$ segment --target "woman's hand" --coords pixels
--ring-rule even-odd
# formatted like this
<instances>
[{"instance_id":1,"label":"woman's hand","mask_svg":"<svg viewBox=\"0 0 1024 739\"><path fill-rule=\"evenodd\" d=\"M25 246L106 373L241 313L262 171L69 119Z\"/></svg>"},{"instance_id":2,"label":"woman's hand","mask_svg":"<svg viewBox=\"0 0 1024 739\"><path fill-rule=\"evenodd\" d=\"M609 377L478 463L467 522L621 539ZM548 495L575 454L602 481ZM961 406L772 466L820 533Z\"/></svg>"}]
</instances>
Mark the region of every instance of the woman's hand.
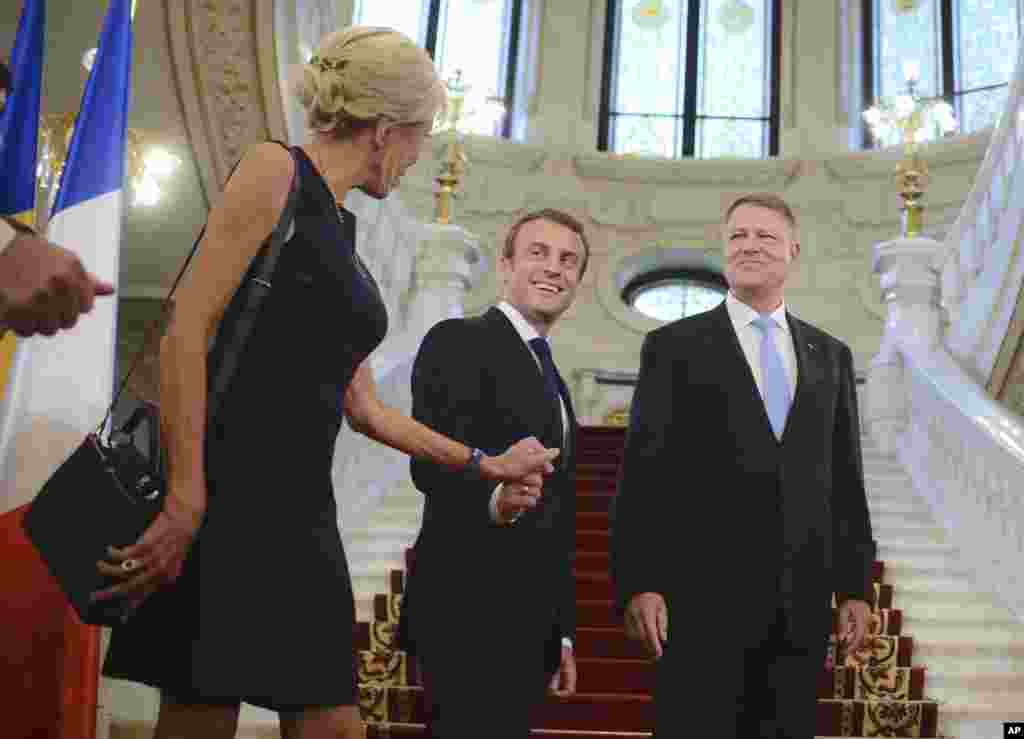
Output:
<instances>
[{"instance_id":1,"label":"woman's hand","mask_svg":"<svg viewBox=\"0 0 1024 739\"><path fill-rule=\"evenodd\" d=\"M95 602L121 597L127 599L126 618L150 595L160 587L174 582L180 575L185 558L204 516L205 506L188 502L173 494L168 494L163 509L136 543L124 548L109 547L109 561L98 561L97 567L101 574L121 580L118 584L94 593L91 598Z\"/></svg>"},{"instance_id":2,"label":"woman's hand","mask_svg":"<svg viewBox=\"0 0 1024 739\"><path fill-rule=\"evenodd\" d=\"M504 482L518 482L535 475L547 475L555 471L552 462L560 453L559 449L547 449L533 436L519 440L504 453L494 457L485 457L481 462L481 472L489 479Z\"/></svg>"}]
</instances>

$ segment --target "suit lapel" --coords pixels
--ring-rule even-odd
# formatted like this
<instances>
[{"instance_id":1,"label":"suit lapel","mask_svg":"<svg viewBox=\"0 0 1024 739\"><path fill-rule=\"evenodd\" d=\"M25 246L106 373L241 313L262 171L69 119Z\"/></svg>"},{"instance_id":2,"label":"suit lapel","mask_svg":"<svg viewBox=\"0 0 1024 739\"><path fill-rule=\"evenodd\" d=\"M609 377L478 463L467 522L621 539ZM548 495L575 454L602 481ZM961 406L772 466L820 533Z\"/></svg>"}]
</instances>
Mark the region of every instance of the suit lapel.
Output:
<instances>
[{"instance_id":1,"label":"suit lapel","mask_svg":"<svg viewBox=\"0 0 1024 739\"><path fill-rule=\"evenodd\" d=\"M797 363L797 382L792 404L788 415L783 440L795 424L801 409L809 404L813 405L813 397L814 389L822 378L823 374L821 347L807 340L807 336L802 322L787 311L787 320L793 342Z\"/></svg>"}]
</instances>

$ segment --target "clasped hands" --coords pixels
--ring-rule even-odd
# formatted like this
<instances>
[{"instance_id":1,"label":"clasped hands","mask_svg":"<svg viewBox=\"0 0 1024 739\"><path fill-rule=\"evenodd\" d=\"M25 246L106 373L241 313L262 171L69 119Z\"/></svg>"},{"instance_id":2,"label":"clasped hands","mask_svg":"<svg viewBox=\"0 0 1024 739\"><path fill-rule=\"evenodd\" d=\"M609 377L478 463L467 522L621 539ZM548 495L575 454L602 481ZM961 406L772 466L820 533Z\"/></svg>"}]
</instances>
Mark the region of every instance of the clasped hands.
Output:
<instances>
[{"instance_id":1,"label":"clasped hands","mask_svg":"<svg viewBox=\"0 0 1024 739\"><path fill-rule=\"evenodd\" d=\"M492 510L499 523L507 524L515 521L527 511L533 508L539 503L542 493L544 477L554 471L552 462L559 453L558 449L545 449L535 437L527 437L514 444L504 455L522 456L527 461L522 466L523 474L517 478L504 480L495 491L492 506Z\"/></svg>"}]
</instances>

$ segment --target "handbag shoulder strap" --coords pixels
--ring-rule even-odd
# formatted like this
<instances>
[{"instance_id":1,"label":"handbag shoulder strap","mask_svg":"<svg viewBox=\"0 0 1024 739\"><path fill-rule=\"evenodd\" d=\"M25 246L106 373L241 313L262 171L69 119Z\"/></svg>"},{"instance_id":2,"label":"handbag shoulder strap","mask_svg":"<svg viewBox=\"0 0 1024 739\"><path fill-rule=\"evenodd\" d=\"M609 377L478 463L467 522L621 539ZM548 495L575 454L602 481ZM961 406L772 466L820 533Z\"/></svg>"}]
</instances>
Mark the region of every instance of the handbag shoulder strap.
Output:
<instances>
[{"instance_id":1,"label":"handbag shoulder strap","mask_svg":"<svg viewBox=\"0 0 1024 739\"><path fill-rule=\"evenodd\" d=\"M207 416L208 422L215 418L222 398L236 369L246 343L252 331L260 305L272 288L273 277L283 245L287 240L293 224L300 183L300 165L293 151L289 149L294 161L295 171L288 198L277 224L266 245L257 256L257 267L249 277L238 289L244 304L230 328L230 334L226 337L220 365L208 388L207 403Z\"/></svg>"},{"instance_id":2,"label":"handbag shoulder strap","mask_svg":"<svg viewBox=\"0 0 1024 739\"><path fill-rule=\"evenodd\" d=\"M275 140L273 141L288 150L295 166L286 203L271 235L262 267L253 279L260 279L269 287L270 279L282 246L285 241L294 218L299 186L299 163L294 151L283 142ZM160 315L154 325L163 325L172 299L183 277L196 254L205 235L207 224L203 225L162 304ZM147 338L137 353L131 367L120 384L97 430L97 434L101 433L111 419L113 412L129 382L143 359L151 337ZM218 385L226 386L229 375L220 380L219 376L224 374L225 365L217 378ZM232 177L241 161L232 167L227 179ZM258 291L257 303L261 300L265 291ZM236 345L241 346L248 334ZM231 362L229 371L233 372L234 366ZM251 324L246 330L251 330Z\"/></svg>"}]
</instances>

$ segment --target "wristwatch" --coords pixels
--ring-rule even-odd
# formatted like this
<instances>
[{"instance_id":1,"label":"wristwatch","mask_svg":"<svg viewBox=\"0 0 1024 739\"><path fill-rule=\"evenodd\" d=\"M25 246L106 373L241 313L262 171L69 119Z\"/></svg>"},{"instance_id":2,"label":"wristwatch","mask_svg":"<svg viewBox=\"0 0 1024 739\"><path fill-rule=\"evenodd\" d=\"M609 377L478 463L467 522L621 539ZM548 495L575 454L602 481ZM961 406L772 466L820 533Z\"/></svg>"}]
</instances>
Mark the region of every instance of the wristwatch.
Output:
<instances>
[{"instance_id":1,"label":"wristwatch","mask_svg":"<svg viewBox=\"0 0 1024 739\"><path fill-rule=\"evenodd\" d=\"M478 448L473 448L471 452L470 458L466 466L466 471L475 476L482 479L481 468L481 463L484 456L484 452Z\"/></svg>"}]
</instances>

